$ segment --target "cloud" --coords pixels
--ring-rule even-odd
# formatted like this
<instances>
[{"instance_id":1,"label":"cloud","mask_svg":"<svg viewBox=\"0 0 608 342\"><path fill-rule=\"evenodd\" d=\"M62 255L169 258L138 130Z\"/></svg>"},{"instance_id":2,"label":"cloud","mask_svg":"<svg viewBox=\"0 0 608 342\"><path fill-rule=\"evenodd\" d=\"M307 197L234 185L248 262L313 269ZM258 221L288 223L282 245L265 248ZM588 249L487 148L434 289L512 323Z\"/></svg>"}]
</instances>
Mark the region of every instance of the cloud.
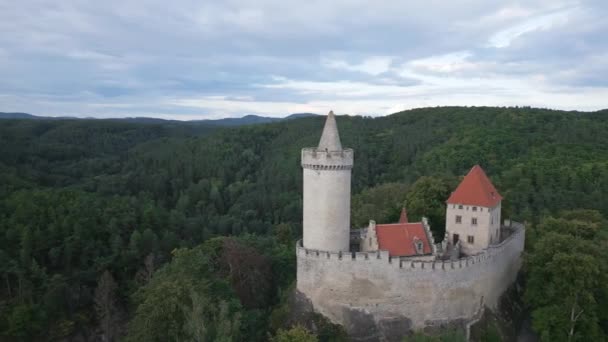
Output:
<instances>
[{"instance_id":1,"label":"cloud","mask_svg":"<svg viewBox=\"0 0 608 342\"><path fill-rule=\"evenodd\" d=\"M395 94L402 94L412 87L408 85L399 85L365 82L356 82L345 80L332 81L328 82L294 80L281 77L274 77L275 82L268 84L260 84L259 86L272 89L284 89L294 91L300 94L311 94L315 97L340 97L345 98L368 97L386 97Z\"/></svg>"},{"instance_id":2,"label":"cloud","mask_svg":"<svg viewBox=\"0 0 608 342\"><path fill-rule=\"evenodd\" d=\"M425 70L429 72L450 73L475 68L476 65L466 60L473 55L468 51L462 51L460 52L455 52L442 55L434 56L413 60L408 63L412 68Z\"/></svg>"},{"instance_id":3,"label":"cloud","mask_svg":"<svg viewBox=\"0 0 608 342\"><path fill-rule=\"evenodd\" d=\"M488 43L490 47L501 48L508 47L513 41L524 34L538 30L548 30L555 26L567 24L568 20L578 8L570 8L568 9L564 9L551 13L530 18L518 24L495 33L490 38Z\"/></svg>"},{"instance_id":4,"label":"cloud","mask_svg":"<svg viewBox=\"0 0 608 342\"><path fill-rule=\"evenodd\" d=\"M411 2L391 0L371 5L365 0L339 0L328 2L289 2L277 0L227 0L208 2L177 0L169 7L161 0L138 2L108 0L101 2L24 0L17 3L0 3L0 111L23 111L38 114L109 117L149 115L182 119L241 115L251 113L282 115L297 111L324 112L331 109L344 113L385 114L397 109L451 104L474 105L527 105L571 109L598 109L604 107L608 80L601 76L608 72L607 3L599 0L541 0L496 2L476 0Z\"/></svg>"},{"instance_id":5,"label":"cloud","mask_svg":"<svg viewBox=\"0 0 608 342\"><path fill-rule=\"evenodd\" d=\"M390 68L393 58L384 56L376 56L367 58L360 63L356 64L351 64L343 60L326 59L322 59L321 64L323 67L330 68L339 69L358 72L369 74L375 76L387 72Z\"/></svg>"}]
</instances>

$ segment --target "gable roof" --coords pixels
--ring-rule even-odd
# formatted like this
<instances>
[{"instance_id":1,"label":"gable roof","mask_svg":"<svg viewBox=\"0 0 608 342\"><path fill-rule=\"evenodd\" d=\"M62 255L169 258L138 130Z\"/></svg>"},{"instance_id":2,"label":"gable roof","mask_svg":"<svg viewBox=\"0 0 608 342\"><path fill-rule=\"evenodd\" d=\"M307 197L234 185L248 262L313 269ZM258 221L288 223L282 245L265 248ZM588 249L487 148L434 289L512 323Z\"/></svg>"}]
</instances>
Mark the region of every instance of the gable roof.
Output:
<instances>
[{"instance_id":1,"label":"gable roof","mask_svg":"<svg viewBox=\"0 0 608 342\"><path fill-rule=\"evenodd\" d=\"M447 201L447 203L454 204L460 204L473 205L487 207L494 207L502 200L502 196L498 192L483 170L479 165L475 165L464 178L452 194Z\"/></svg>"},{"instance_id":2,"label":"gable roof","mask_svg":"<svg viewBox=\"0 0 608 342\"><path fill-rule=\"evenodd\" d=\"M415 223L376 224L376 231L379 249L389 251L389 256L413 256L417 255L414 243L416 240L420 240L423 244L423 254L428 254L432 253L428 237L422 223L420 221Z\"/></svg>"}]
</instances>

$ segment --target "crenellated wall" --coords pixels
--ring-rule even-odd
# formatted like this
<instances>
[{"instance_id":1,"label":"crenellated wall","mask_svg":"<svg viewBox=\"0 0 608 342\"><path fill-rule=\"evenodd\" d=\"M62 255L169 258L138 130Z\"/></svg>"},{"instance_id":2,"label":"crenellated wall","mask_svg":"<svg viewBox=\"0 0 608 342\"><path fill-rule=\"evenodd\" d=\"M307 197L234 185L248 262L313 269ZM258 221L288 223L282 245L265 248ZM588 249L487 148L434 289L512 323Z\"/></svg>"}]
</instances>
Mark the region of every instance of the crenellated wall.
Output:
<instances>
[{"instance_id":1,"label":"crenellated wall","mask_svg":"<svg viewBox=\"0 0 608 342\"><path fill-rule=\"evenodd\" d=\"M371 314L377 322L387 319L407 319L415 329L457 320L469 320L476 314L482 302L487 306L495 307L500 296L515 279L521 264L521 254L524 248L525 228L521 223L508 222L514 231L504 242L493 246L476 255L454 261L413 261L390 258L387 251L353 253L347 252L328 252L305 249L297 242L297 288L311 300L315 309L336 323L344 325L348 331L352 328L352 310Z\"/></svg>"},{"instance_id":2,"label":"crenellated wall","mask_svg":"<svg viewBox=\"0 0 608 342\"><path fill-rule=\"evenodd\" d=\"M314 148L303 148L301 152L301 164L303 168L326 170L352 169L354 161L354 154L353 150L348 148L340 151L325 151Z\"/></svg>"}]
</instances>

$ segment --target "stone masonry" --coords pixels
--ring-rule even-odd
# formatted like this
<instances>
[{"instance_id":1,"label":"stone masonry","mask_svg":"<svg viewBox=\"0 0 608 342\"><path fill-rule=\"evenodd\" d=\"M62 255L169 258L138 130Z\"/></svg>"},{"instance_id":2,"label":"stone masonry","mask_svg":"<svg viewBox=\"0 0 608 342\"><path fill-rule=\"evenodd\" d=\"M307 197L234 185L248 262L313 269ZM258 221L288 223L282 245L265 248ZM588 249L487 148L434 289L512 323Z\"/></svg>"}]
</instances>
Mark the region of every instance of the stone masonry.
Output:
<instances>
[{"instance_id":1,"label":"stone masonry","mask_svg":"<svg viewBox=\"0 0 608 342\"><path fill-rule=\"evenodd\" d=\"M457 320L467 320L473 317L483 303L491 308L497 307L499 297L515 279L521 264L521 256L524 246L525 229L520 223L511 222L513 233L500 244L492 246L479 254L454 261L407 261L389 257L388 252L382 251L376 252L340 253L305 249L299 242L297 248L297 288L311 300L315 309L335 323L343 324L348 332L355 328L346 325L353 310L371 314L377 323L385 319L399 318L410 321L413 330Z\"/></svg>"}]
</instances>

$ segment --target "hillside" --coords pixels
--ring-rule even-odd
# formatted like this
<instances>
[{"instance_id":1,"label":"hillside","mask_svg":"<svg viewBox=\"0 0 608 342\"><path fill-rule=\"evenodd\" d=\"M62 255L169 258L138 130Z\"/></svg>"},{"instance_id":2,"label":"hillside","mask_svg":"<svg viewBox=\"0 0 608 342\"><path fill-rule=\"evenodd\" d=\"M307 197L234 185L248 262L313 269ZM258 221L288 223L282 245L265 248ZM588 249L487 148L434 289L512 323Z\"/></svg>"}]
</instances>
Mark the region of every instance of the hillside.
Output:
<instances>
[{"instance_id":1,"label":"hillside","mask_svg":"<svg viewBox=\"0 0 608 342\"><path fill-rule=\"evenodd\" d=\"M314 116L318 114L308 113L294 113L282 118L261 116L257 115L246 115L242 117L215 119L181 121L144 117L133 117L110 119L81 118L67 117L50 117L40 116L24 113L14 113L0 112L0 119L22 119L45 120L96 120L119 121L132 122L136 123L165 124L196 125L221 126L226 126L230 127L247 125L268 123Z\"/></svg>"},{"instance_id":2,"label":"hillside","mask_svg":"<svg viewBox=\"0 0 608 342\"><path fill-rule=\"evenodd\" d=\"M259 125L225 128L176 122L146 123L112 120L8 120L0 122L0 234L0 262L4 279L0 284L0 334L24 338L79 336L89 337L113 327L114 336L127 333L130 340L150 339L165 340L194 336L192 317L204 317L209 336L218 336L220 331L261 341L281 326L277 316L294 273L293 243L301 233L301 189L300 148L317 145L324 117L305 117ZM473 164L481 164L504 197L503 216L542 226L543 218L574 209L595 210L599 216L608 217L608 111L586 113L524 108L444 107L416 109L378 118L338 116L342 144L356 150L353 177L353 224L359 227L372 217L380 222L395 219L406 199L412 220L423 214L429 216L435 235L441 237L443 202L458 180ZM600 312L594 319L599 334L608 332L606 313ZM145 335L150 322L158 323L158 336ZM101 297L107 301L105 316L99 312ZM242 267L237 273L227 260L237 260ZM602 217L596 223L605 228ZM115 320L103 321L108 314Z\"/></svg>"},{"instance_id":3,"label":"hillside","mask_svg":"<svg viewBox=\"0 0 608 342\"><path fill-rule=\"evenodd\" d=\"M35 119L42 118L40 117L25 113L9 112L0 112L0 119Z\"/></svg>"}]
</instances>

